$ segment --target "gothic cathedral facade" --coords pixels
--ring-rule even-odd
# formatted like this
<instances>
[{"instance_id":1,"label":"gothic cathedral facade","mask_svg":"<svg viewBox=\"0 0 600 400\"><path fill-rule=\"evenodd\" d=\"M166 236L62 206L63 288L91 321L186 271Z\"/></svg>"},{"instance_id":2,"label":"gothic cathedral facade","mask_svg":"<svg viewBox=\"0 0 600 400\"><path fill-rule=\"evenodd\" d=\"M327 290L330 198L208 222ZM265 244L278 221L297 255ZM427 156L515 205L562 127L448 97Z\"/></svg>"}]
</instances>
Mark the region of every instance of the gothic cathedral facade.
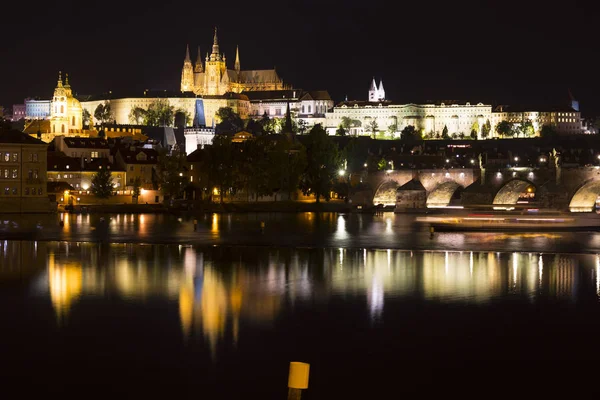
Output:
<instances>
[{"instance_id":1,"label":"gothic cathedral facade","mask_svg":"<svg viewBox=\"0 0 600 400\"><path fill-rule=\"evenodd\" d=\"M279 78L275 69L263 70L240 70L239 49L236 48L236 57L233 70L227 68L225 55L220 53L217 36L216 27L215 30L211 55L207 54L203 65L199 47L195 65L192 64L188 45L186 52L181 79L181 92L192 92L197 95L222 95L228 92L240 93L246 91L256 91L279 90L285 89L283 80Z\"/></svg>"}]
</instances>

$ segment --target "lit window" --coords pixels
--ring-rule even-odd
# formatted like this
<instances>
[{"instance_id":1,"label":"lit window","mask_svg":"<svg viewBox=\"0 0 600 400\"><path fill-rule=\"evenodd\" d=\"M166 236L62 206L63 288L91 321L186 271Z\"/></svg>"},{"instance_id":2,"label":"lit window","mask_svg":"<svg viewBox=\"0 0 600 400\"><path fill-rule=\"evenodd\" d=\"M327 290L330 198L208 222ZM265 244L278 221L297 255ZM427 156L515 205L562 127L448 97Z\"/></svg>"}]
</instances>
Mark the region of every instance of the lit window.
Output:
<instances>
[{"instance_id":1,"label":"lit window","mask_svg":"<svg viewBox=\"0 0 600 400\"><path fill-rule=\"evenodd\" d=\"M38 155L37 153L33 153L33 161L36 162L38 161Z\"/></svg>"},{"instance_id":2,"label":"lit window","mask_svg":"<svg viewBox=\"0 0 600 400\"><path fill-rule=\"evenodd\" d=\"M18 162L18 153L12 153L12 162Z\"/></svg>"},{"instance_id":3,"label":"lit window","mask_svg":"<svg viewBox=\"0 0 600 400\"><path fill-rule=\"evenodd\" d=\"M10 160L10 153L5 153L4 157L4 161L7 162L11 161Z\"/></svg>"},{"instance_id":4,"label":"lit window","mask_svg":"<svg viewBox=\"0 0 600 400\"><path fill-rule=\"evenodd\" d=\"M12 178L15 179L18 177L18 169L14 168L12 170Z\"/></svg>"},{"instance_id":5,"label":"lit window","mask_svg":"<svg viewBox=\"0 0 600 400\"><path fill-rule=\"evenodd\" d=\"M39 189L38 187L38 195L42 195L43 191L44 190L40 187Z\"/></svg>"},{"instance_id":6,"label":"lit window","mask_svg":"<svg viewBox=\"0 0 600 400\"><path fill-rule=\"evenodd\" d=\"M97 151L93 151L92 153L91 151L91 157L94 158L98 158L98 153Z\"/></svg>"}]
</instances>

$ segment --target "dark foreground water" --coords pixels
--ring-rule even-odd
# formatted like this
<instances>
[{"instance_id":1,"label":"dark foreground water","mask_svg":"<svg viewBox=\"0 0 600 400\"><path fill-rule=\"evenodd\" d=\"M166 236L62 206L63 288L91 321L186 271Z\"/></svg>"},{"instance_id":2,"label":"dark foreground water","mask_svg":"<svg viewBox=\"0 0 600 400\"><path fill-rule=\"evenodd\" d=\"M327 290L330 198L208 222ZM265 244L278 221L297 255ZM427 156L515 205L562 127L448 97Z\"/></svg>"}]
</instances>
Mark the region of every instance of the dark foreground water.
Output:
<instances>
[{"instance_id":1,"label":"dark foreground water","mask_svg":"<svg viewBox=\"0 0 600 400\"><path fill-rule=\"evenodd\" d=\"M0 242L0 378L6 398L25 397L33 392L81 398L110 394L115 397L148 398L184 396L205 399L285 399L289 361L302 361L312 364L309 387L302 399L389 398L452 398L541 397L595 392L600 351L600 258L595 254L563 254L527 252L448 251L407 251L354 248L314 248L88 243L83 242L5 241Z\"/></svg>"}]
</instances>

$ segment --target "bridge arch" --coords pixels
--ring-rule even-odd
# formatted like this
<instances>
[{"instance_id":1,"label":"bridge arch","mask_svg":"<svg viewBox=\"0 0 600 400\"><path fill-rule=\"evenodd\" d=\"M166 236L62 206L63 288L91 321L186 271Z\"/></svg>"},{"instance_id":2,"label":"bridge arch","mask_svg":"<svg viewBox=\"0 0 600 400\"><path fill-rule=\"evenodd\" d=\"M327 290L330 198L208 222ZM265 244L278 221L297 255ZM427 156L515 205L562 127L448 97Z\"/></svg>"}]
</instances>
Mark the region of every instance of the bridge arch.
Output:
<instances>
[{"instance_id":1,"label":"bridge arch","mask_svg":"<svg viewBox=\"0 0 600 400\"><path fill-rule=\"evenodd\" d=\"M508 205L517 204L518 201L522 194L528 192L535 193L537 187L530 181L521 179L513 179L507 182L499 189L494 198L493 203L495 205Z\"/></svg>"},{"instance_id":2,"label":"bridge arch","mask_svg":"<svg viewBox=\"0 0 600 400\"><path fill-rule=\"evenodd\" d=\"M387 180L380 184L375 193L373 200L373 204L376 205L383 204L384 206L393 205L395 206L396 202L396 191L399 186L399 183L393 180Z\"/></svg>"},{"instance_id":3,"label":"bridge arch","mask_svg":"<svg viewBox=\"0 0 600 400\"><path fill-rule=\"evenodd\" d=\"M461 185L453 181L447 181L442 183L435 187L429 194L427 198L427 207L444 207L448 205L459 188L463 189Z\"/></svg>"},{"instance_id":4,"label":"bridge arch","mask_svg":"<svg viewBox=\"0 0 600 400\"><path fill-rule=\"evenodd\" d=\"M600 196L600 181L592 180L588 181L578 188L578 189L573 195L569 204L569 210L573 212L589 212L593 211L596 203L597 198Z\"/></svg>"}]
</instances>

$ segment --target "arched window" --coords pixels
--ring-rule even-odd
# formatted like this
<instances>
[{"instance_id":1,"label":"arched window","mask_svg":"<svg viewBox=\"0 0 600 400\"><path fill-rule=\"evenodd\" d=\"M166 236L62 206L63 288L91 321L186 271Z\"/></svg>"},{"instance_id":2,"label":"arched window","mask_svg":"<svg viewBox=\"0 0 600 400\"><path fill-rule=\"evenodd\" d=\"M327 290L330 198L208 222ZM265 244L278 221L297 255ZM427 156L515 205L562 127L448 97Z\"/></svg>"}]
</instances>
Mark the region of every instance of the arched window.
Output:
<instances>
[{"instance_id":1,"label":"arched window","mask_svg":"<svg viewBox=\"0 0 600 400\"><path fill-rule=\"evenodd\" d=\"M65 133L65 127L63 123L61 126L61 133Z\"/></svg>"},{"instance_id":2,"label":"arched window","mask_svg":"<svg viewBox=\"0 0 600 400\"><path fill-rule=\"evenodd\" d=\"M60 107L60 113L64 113L64 107L62 104Z\"/></svg>"},{"instance_id":3,"label":"arched window","mask_svg":"<svg viewBox=\"0 0 600 400\"><path fill-rule=\"evenodd\" d=\"M75 126L75 116L72 116L72 125Z\"/></svg>"}]
</instances>

